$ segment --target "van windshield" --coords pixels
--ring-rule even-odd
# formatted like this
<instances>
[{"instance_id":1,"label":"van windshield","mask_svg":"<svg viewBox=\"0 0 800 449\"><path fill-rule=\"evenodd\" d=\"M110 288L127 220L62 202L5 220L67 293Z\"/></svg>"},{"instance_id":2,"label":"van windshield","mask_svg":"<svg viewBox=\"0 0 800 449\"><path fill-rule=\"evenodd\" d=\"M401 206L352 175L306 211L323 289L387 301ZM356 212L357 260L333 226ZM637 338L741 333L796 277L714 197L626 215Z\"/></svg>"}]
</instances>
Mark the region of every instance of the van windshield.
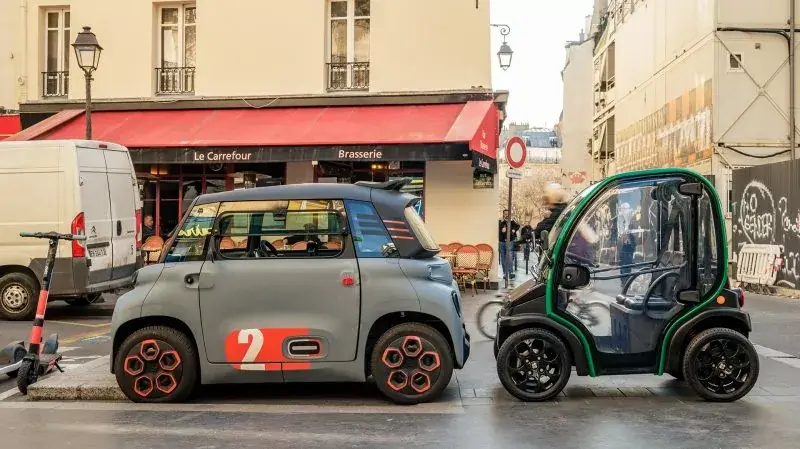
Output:
<instances>
[{"instance_id":1,"label":"van windshield","mask_svg":"<svg viewBox=\"0 0 800 449\"><path fill-rule=\"evenodd\" d=\"M423 220L412 205L410 205L405 208L404 214L405 218L414 234L423 248L429 251L438 251L439 247L434 238L427 229Z\"/></svg>"}]
</instances>

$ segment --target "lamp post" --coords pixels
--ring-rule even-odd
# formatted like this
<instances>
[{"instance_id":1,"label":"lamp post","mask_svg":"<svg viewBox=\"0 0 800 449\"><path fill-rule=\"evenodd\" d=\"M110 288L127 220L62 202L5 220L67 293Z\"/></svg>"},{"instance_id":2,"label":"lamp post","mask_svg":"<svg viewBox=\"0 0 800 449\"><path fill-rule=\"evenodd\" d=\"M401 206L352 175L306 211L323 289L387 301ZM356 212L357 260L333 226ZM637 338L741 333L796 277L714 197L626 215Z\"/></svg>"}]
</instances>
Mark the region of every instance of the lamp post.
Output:
<instances>
[{"instance_id":1,"label":"lamp post","mask_svg":"<svg viewBox=\"0 0 800 449\"><path fill-rule=\"evenodd\" d=\"M498 58L500 67L505 71L510 67L513 54L513 51L506 41L506 37L510 32L510 26L503 24L490 24L490 26L500 28L500 32L503 37L503 41L497 53Z\"/></svg>"},{"instance_id":2,"label":"lamp post","mask_svg":"<svg viewBox=\"0 0 800 449\"><path fill-rule=\"evenodd\" d=\"M91 113L92 104L91 101L91 88L92 74L97 68L99 64L100 55L103 49L99 44L95 35L89 26L84 26L83 31L79 32L72 46L74 48L78 65L84 72L86 88L86 124L85 139L92 140Z\"/></svg>"}]
</instances>

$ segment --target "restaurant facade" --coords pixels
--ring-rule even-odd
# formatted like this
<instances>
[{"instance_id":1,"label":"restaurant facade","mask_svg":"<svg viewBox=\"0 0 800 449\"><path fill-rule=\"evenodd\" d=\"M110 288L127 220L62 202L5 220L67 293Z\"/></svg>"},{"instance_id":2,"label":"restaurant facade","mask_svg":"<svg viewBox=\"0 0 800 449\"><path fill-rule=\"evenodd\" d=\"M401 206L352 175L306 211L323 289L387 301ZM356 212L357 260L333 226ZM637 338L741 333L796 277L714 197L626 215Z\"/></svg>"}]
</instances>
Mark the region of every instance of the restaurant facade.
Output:
<instances>
[{"instance_id":1,"label":"restaurant facade","mask_svg":"<svg viewBox=\"0 0 800 449\"><path fill-rule=\"evenodd\" d=\"M156 235L166 236L175 226L193 199L199 194L276 185L304 183L349 183L410 178L412 182L403 189L419 197L416 207L439 243L488 244L496 249L498 191L496 183L498 142L504 104L493 100L463 98L451 102L305 107L138 110L117 110L105 106L92 114L93 139L122 144L129 149L136 171L144 207L143 216L154 218ZM85 131L85 114L81 109L64 109L26 127L12 140L33 140L82 139Z\"/></svg>"}]
</instances>

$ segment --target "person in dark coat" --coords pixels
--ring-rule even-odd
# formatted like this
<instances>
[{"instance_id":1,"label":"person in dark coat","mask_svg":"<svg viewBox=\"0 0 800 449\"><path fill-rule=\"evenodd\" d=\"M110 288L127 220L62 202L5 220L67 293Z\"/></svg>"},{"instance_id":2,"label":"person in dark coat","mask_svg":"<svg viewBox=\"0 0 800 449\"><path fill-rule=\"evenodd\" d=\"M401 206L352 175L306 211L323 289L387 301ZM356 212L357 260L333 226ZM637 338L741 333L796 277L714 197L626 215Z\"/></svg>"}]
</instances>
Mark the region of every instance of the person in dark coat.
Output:
<instances>
[{"instance_id":1,"label":"person in dark coat","mask_svg":"<svg viewBox=\"0 0 800 449\"><path fill-rule=\"evenodd\" d=\"M563 212L567 205L566 200L566 194L560 184L554 183L547 186L544 198L548 215L540 221L534 229L534 234L538 240L541 238L541 232L546 231L550 232L559 216Z\"/></svg>"}]
</instances>

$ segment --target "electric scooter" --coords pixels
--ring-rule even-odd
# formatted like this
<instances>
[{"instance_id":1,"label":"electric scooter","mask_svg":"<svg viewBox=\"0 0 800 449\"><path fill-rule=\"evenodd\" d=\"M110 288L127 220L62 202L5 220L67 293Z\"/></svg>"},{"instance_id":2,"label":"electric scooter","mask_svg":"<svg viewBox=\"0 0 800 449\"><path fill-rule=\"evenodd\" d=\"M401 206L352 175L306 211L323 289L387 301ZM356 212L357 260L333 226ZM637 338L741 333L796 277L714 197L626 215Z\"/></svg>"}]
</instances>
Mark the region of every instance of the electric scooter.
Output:
<instances>
[{"instance_id":1,"label":"electric scooter","mask_svg":"<svg viewBox=\"0 0 800 449\"><path fill-rule=\"evenodd\" d=\"M85 241L86 237L82 235L64 234L53 232L21 232L20 237L48 239L49 243L47 257L44 269L42 287L39 295L37 307L27 351L22 342L13 342L0 350L0 373L17 378L17 386L22 394L27 395L28 387L36 382L39 377L49 373L55 369L64 372L58 364L63 357L58 351L58 334L52 334L43 343L42 339L45 315L48 301L59 240L80 241Z\"/></svg>"}]
</instances>

